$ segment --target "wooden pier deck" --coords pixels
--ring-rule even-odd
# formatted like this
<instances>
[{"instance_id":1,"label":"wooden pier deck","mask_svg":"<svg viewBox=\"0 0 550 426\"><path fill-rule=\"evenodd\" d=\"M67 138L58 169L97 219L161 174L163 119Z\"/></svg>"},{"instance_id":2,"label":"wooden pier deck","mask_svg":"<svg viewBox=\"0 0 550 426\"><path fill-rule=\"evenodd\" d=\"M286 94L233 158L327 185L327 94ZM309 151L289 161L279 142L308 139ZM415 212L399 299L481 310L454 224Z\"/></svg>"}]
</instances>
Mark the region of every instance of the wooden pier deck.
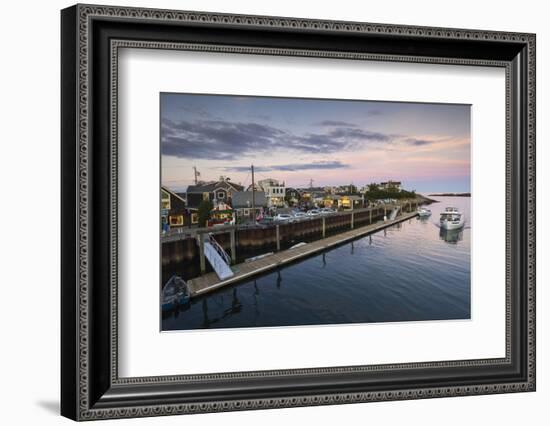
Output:
<instances>
[{"instance_id":1,"label":"wooden pier deck","mask_svg":"<svg viewBox=\"0 0 550 426\"><path fill-rule=\"evenodd\" d=\"M218 289L235 283L278 267L310 256L330 248L366 235L376 232L393 225L407 220L416 216L417 212L404 213L392 221L379 222L364 226L318 240L296 248L284 250L253 261L238 264L233 267L235 275L232 277L223 281L219 279L215 272L208 273L188 281L189 289L192 297L200 296Z\"/></svg>"}]
</instances>

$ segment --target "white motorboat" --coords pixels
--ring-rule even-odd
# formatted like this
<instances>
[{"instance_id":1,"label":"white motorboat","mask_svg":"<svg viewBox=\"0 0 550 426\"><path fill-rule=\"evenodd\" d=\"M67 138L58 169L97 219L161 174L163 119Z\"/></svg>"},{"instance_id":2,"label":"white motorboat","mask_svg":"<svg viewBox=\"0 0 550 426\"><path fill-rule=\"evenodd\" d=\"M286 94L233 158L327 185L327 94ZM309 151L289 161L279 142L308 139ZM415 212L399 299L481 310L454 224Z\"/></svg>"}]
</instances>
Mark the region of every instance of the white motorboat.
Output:
<instances>
[{"instance_id":1,"label":"white motorboat","mask_svg":"<svg viewBox=\"0 0 550 426\"><path fill-rule=\"evenodd\" d=\"M421 207L417 209L418 215L420 217L427 217L431 216L432 213L431 210L424 207Z\"/></svg>"},{"instance_id":2,"label":"white motorboat","mask_svg":"<svg viewBox=\"0 0 550 426\"><path fill-rule=\"evenodd\" d=\"M457 207L446 207L444 211L440 215L440 222L441 228L448 230L461 229L464 225L465 220L463 213L459 211Z\"/></svg>"}]
</instances>

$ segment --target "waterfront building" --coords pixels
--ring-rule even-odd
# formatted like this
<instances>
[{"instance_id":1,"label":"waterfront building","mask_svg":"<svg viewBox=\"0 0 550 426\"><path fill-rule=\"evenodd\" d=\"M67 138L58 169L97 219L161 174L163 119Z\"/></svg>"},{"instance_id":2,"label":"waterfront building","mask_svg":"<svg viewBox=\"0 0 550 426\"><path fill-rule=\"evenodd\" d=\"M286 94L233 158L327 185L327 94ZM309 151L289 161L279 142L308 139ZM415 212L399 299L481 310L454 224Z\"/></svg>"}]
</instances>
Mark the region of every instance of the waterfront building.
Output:
<instances>
[{"instance_id":1,"label":"waterfront building","mask_svg":"<svg viewBox=\"0 0 550 426\"><path fill-rule=\"evenodd\" d=\"M176 195L180 197L185 203L187 206L187 193L183 192L177 192Z\"/></svg>"},{"instance_id":2,"label":"waterfront building","mask_svg":"<svg viewBox=\"0 0 550 426\"><path fill-rule=\"evenodd\" d=\"M226 203L222 202L218 202L216 206L211 210L210 214L209 225L228 223L232 222L234 218L234 211L232 207Z\"/></svg>"},{"instance_id":3,"label":"waterfront building","mask_svg":"<svg viewBox=\"0 0 550 426\"><path fill-rule=\"evenodd\" d=\"M322 203L324 208L330 208L337 209L339 201L342 197L341 195L331 194L327 194L323 199Z\"/></svg>"},{"instance_id":4,"label":"waterfront building","mask_svg":"<svg viewBox=\"0 0 550 426\"><path fill-rule=\"evenodd\" d=\"M234 193L241 191L243 191L243 186L232 182L228 178L220 177L219 181L209 182L200 182L195 185L190 185L186 190L188 207L197 208L203 200L210 200L215 206L219 203L224 203L231 204L231 200Z\"/></svg>"},{"instance_id":5,"label":"waterfront building","mask_svg":"<svg viewBox=\"0 0 550 426\"><path fill-rule=\"evenodd\" d=\"M318 206L322 206L325 197L325 193L323 192L316 192L311 194L311 198L313 202L314 205Z\"/></svg>"},{"instance_id":6,"label":"waterfront building","mask_svg":"<svg viewBox=\"0 0 550 426\"><path fill-rule=\"evenodd\" d=\"M283 207L285 204L285 197L286 193L284 181L282 184L277 179L269 178L258 181L258 184L265 194L269 207Z\"/></svg>"},{"instance_id":7,"label":"waterfront building","mask_svg":"<svg viewBox=\"0 0 550 426\"><path fill-rule=\"evenodd\" d=\"M257 184L259 183L255 183L254 186L254 190L257 192L263 192L263 189ZM248 191L252 191L253 187L251 183L247 188L246 190Z\"/></svg>"},{"instance_id":8,"label":"waterfront building","mask_svg":"<svg viewBox=\"0 0 550 426\"><path fill-rule=\"evenodd\" d=\"M300 200L300 204L306 208L311 208L317 205L321 205L326 194L325 189L320 187L312 187L306 188L299 189L300 196L301 196Z\"/></svg>"},{"instance_id":9,"label":"waterfront building","mask_svg":"<svg viewBox=\"0 0 550 426\"><path fill-rule=\"evenodd\" d=\"M358 195L344 195L339 198L337 202L338 204L338 208L345 210L353 210L357 208L362 208L363 206L363 197Z\"/></svg>"},{"instance_id":10,"label":"waterfront building","mask_svg":"<svg viewBox=\"0 0 550 426\"><path fill-rule=\"evenodd\" d=\"M254 217L258 217L267 207L268 203L266 195L263 191L254 192L254 211L253 208L252 191L240 191L234 193L232 197L232 205L236 218L241 220L254 219Z\"/></svg>"},{"instance_id":11,"label":"waterfront building","mask_svg":"<svg viewBox=\"0 0 550 426\"><path fill-rule=\"evenodd\" d=\"M397 181L388 180L388 181L380 183L379 188L380 190L391 191L391 190L396 191L401 191L402 187L402 186L401 182Z\"/></svg>"},{"instance_id":12,"label":"waterfront building","mask_svg":"<svg viewBox=\"0 0 550 426\"><path fill-rule=\"evenodd\" d=\"M323 189L326 194L336 194L337 188L338 187L330 186L325 186Z\"/></svg>"},{"instance_id":13,"label":"waterfront building","mask_svg":"<svg viewBox=\"0 0 550 426\"><path fill-rule=\"evenodd\" d=\"M352 184L348 185L342 185L335 188L333 193L339 195L354 194L358 192L356 186Z\"/></svg>"},{"instance_id":14,"label":"waterfront building","mask_svg":"<svg viewBox=\"0 0 550 426\"><path fill-rule=\"evenodd\" d=\"M300 203L301 196L300 192L296 189L295 188L287 187L285 190L285 198L289 206L296 206Z\"/></svg>"},{"instance_id":15,"label":"waterfront building","mask_svg":"<svg viewBox=\"0 0 550 426\"><path fill-rule=\"evenodd\" d=\"M163 230L192 225L198 223L197 209L188 207L185 200L181 196L162 185L161 190L161 225Z\"/></svg>"}]
</instances>

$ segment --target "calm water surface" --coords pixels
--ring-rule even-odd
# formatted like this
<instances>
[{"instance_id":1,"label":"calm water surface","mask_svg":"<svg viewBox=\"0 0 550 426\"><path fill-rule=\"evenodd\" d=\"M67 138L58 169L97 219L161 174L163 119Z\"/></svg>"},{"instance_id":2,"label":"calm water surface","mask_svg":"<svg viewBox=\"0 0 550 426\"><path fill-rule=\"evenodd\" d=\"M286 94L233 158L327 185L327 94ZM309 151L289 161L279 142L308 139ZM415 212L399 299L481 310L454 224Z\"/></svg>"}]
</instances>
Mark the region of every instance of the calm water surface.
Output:
<instances>
[{"instance_id":1,"label":"calm water surface","mask_svg":"<svg viewBox=\"0 0 550 426\"><path fill-rule=\"evenodd\" d=\"M470 319L470 197L440 197L438 203L431 204L432 216L425 219L415 218L294 264L193 300L187 307L162 317L162 330L181 330L211 328L226 328L407 321L457 319ZM438 226L439 214L446 206L456 206L466 215L464 230L444 232Z\"/></svg>"}]
</instances>

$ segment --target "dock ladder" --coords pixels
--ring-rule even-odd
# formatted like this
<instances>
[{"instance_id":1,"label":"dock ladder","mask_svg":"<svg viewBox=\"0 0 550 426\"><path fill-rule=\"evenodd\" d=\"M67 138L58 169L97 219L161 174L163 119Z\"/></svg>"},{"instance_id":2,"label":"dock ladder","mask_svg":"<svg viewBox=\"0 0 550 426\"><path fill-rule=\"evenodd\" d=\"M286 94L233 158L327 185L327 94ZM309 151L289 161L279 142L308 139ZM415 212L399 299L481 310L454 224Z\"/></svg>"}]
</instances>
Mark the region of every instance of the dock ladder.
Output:
<instances>
[{"instance_id":1,"label":"dock ladder","mask_svg":"<svg viewBox=\"0 0 550 426\"><path fill-rule=\"evenodd\" d=\"M398 213L401 207L399 206L397 207L396 207L392 210L390 215L389 220L395 220Z\"/></svg>"},{"instance_id":2,"label":"dock ladder","mask_svg":"<svg viewBox=\"0 0 550 426\"><path fill-rule=\"evenodd\" d=\"M234 274L229 265L231 264L231 258L214 238L211 234L204 234L204 254L207 259L218 276L220 280L224 280L233 276Z\"/></svg>"}]
</instances>

